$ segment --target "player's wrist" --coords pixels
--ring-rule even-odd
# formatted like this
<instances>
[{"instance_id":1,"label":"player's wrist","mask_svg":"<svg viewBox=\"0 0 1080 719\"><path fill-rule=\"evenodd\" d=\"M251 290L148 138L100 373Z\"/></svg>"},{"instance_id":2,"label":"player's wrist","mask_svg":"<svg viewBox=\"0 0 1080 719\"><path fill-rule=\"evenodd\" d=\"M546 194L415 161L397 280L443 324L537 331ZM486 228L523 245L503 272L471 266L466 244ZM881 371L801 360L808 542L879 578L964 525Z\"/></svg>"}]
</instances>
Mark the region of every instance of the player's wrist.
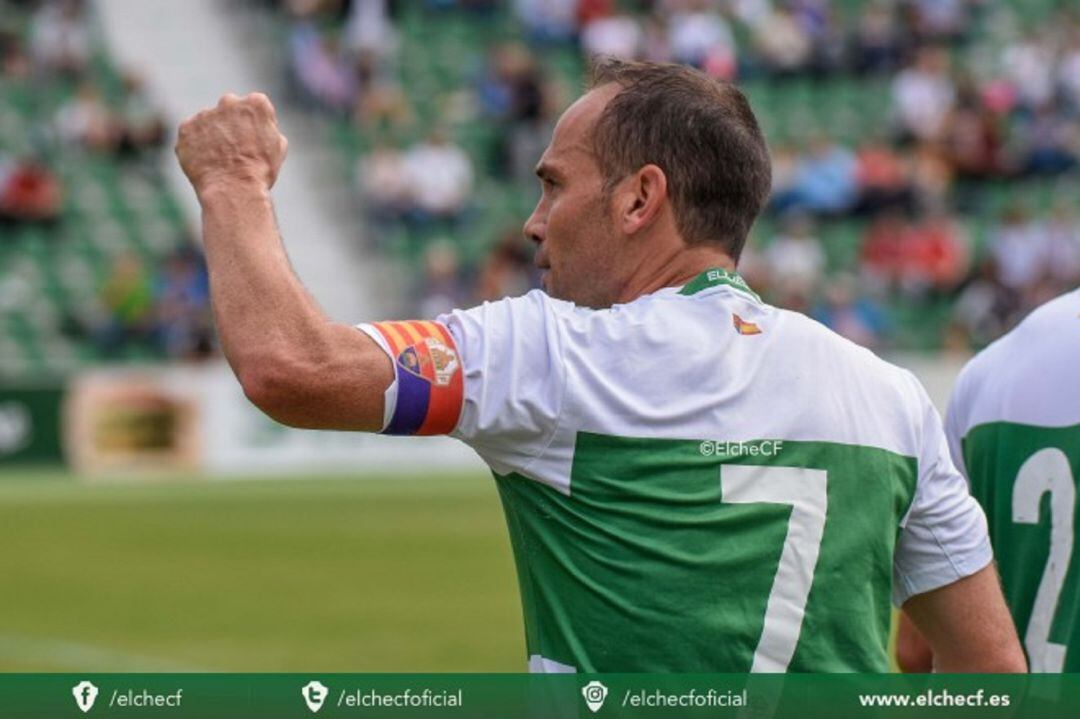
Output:
<instances>
[{"instance_id":1,"label":"player's wrist","mask_svg":"<svg viewBox=\"0 0 1080 719\"><path fill-rule=\"evenodd\" d=\"M200 202L204 205L224 200L234 200L244 198L262 198L269 195L269 188L265 182L251 177L247 177L231 175L223 175L208 178L195 185L195 192Z\"/></svg>"}]
</instances>

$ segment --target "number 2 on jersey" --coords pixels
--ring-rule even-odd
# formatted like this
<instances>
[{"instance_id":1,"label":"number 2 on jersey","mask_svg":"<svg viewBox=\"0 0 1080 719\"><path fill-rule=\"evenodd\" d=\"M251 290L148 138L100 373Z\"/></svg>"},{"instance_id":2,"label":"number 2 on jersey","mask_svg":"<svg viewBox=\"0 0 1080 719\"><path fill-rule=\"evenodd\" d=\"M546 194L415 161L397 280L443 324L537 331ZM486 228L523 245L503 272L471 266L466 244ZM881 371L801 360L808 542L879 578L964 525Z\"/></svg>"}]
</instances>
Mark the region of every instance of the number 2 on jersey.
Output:
<instances>
[{"instance_id":1,"label":"number 2 on jersey","mask_svg":"<svg viewBox=\"0 0 1080 719\"><path fill-rule=\"evenodd\" d=\"M1060 449L1048 448L1037 452L1027 459L1018 472L1012 495L1012 519L1014 523L1039 524L1040 500L1045 492L1050 494L1050 552L1037 592L1024 640L1032 672L1062 672L1065 662L1066 646L1049 642L1049 636L1073 550L1073 522L1075 513L1076 489L1067 456Z\"/></svg>"}]
</instances>

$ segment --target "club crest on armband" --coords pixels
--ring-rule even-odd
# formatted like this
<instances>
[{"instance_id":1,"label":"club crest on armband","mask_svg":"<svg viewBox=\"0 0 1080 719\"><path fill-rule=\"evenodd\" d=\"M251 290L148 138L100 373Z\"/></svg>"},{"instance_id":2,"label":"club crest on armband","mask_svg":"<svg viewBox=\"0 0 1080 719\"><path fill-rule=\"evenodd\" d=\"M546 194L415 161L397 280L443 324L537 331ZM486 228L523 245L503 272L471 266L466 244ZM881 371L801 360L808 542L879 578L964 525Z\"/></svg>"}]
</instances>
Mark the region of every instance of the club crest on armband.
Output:
<instances>
[{"instance_id":1,"label":"club crest on armband","mask_svg":"<svg viewBox=\"0 0 1080 719\"><path fill-rule=\"evenodd\" d=\"M440 386L448 386L459 367L457 355L455 351L436 338L426 338L425 343L431 356L434 369L435 383Z\"/></svg>"},{"instance_id":2,"label":"club crest on armband","mask_svg":"<svg viewBox=\"0 0 1080 719\"><path fill-rule=\"evenodd\" d=\"M460 365L455 350L449 347L439 339L428 337L417 343L402 350L397 359L399 366L410 373L440 387L448 387Z\"/></svg>"}]
</instances>

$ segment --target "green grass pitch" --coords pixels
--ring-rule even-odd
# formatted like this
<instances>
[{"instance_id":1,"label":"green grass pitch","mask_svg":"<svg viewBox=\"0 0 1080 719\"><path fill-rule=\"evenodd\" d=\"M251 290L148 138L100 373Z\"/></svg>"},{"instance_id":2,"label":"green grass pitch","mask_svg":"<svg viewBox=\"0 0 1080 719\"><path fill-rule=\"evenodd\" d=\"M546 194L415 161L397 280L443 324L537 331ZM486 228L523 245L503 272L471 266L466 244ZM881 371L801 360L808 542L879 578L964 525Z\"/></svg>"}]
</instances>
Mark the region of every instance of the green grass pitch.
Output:
<instances>
[{"instance_id":1,"label":"green grass pitch","mask_svg":"<svg viewBox=\"0 0 1080 719\"><path fill-rule=\"evenodd\" d=\"M82 483L58 473L4 471L0 483L0 671L321 671L325 672L524 671L525 657L518 593L504 521L493 482L481 475L421 478L306 478L236 481L178 479L148 482Z\"/></svg>"}]
</instances>

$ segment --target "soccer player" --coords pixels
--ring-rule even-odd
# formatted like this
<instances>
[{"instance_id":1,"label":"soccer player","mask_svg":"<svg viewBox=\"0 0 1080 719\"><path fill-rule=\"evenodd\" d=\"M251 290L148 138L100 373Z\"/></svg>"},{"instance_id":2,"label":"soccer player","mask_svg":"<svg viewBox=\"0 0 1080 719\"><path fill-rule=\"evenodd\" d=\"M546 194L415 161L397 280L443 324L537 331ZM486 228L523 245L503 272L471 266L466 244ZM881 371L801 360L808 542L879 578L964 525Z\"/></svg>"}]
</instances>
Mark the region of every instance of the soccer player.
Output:
<instances>
[{"instance_id":1,"label":"soccer player","mask_svg":"<svg viewBox=\"0 0 1080 719\"><path fill-rule=\"evenodd\" d=\"M329 322L292 273L277 233L269 194L286 149L265 96L230 97L182 125L176 153L201 202L217 325L224 351L249 398L275 420L298 427L366 430L408 435L449 434L472 446L493 470L507 518L522 596L530 669L537 671L886 671L890 602L904 606L928 635L944 666L955 671L1022 671L1024 660L999 589L983 514L949 459L939 418L917 380L801 315L769 307L735 271L748 231L771 189L768 151L750 107L738 90L686 67L610 61L598 66L593 87L562 116L537 168L543 195L524 228L544 272L542 290L425 321L372 323L355 328Z\"/></svg>"},{"instance_id":2,"label":"soccer player","mask_svg":"<svg viewBox=\"0 0 1080 719\"><path fill-rule=\"evenodd\" d=\"M1080 476L1080 383L1074 363L1080 360L1080 292L1078 288L1034 310L1023 322L968 363L959 376L950 401L946 429L953 459L969 480L972 493L988 514L990 539L995 547L1006 599L1021 635L1032 672L1080 672L1080 559L1074 549L1078 523L1077 480ZM914 626L904 621L898 639L898 660L909 671L929 671L933 655Z\"/></svg>"}]
</instances>

